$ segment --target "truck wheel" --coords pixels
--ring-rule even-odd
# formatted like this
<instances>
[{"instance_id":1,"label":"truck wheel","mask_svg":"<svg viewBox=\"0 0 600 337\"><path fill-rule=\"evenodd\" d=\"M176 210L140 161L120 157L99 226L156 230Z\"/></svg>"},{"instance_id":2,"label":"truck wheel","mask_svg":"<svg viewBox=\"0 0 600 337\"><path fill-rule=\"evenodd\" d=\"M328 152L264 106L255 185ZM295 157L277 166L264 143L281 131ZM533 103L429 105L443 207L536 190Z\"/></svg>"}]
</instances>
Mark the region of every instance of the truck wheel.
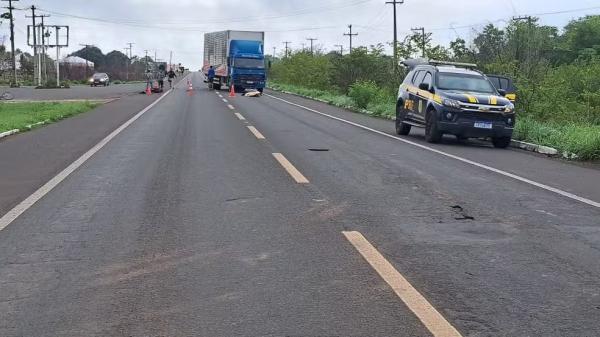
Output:
<instances>
[{"instance_id":1,"label":"truck wheel","mask_svg":"<svg viewBox=\"0 0 600 337\"><path fill-rule=\"evenodd\" d=\"M506 148L510 145L511 141L511 138L509 137L496 137L491 139L494 147L497 148Z\"/></svg>"},{"instance_id":2,"label":"truck wheel","mask_svg":"<svg viewBox=\"0 0 600 337\"><path fill-rule=\"evenodd\" d=\"M427 142L432 143L440 143L443 133L438 130L438 123L436 117L435 111L431 110L427 112L426 119L426 123L425 138Z\"/></svg>"},{"instance_id":3,"label":"truck wheel","mask_svg":"<svg viewBox=\"0 0 600 337\"><path fill-rule=\"evenodd\" d=\"M396 133L399 135L406 135L410 134L411 126L412 125L403 123L406 117L406 113L402 108L401 104L398 104L396 110L396 122L395 120Z\"/></svg>"},{"instance_id":4,"label":"truck wheel","mask_svg":"<svg viewBox=\"0 0 600 337\"><path fill-rule=\"evenodd\" d=\"M258 88L257 90L261 93L263 93L264 89L265 88Z\"/></svg>"}]
</instances>

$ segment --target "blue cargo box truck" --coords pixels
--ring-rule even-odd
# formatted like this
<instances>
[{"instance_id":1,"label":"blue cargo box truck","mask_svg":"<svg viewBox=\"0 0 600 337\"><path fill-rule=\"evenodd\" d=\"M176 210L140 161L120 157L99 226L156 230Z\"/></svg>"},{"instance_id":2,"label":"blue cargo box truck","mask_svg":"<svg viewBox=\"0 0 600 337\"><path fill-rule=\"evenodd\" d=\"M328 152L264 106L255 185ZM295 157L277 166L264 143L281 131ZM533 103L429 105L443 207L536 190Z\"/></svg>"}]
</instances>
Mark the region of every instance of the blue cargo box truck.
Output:
<instances>
[{"instance_id":1,"label":"blue cargo box truck","mask_svg":"<svg viewBox=\"0 0 600 337\"><path fill-rule=\"evenodd\" d=\"M266 75L264 53L264 32L242 31L235 31L229 30L220 32L206 33L204 36L204 58L203 73L207 76L209 67L213 66L215 73L213 85L217 90L224 86L229 86L233 83L236 92L242 92L248 89L255 89L262 92L266 83Z\"/></svg>"}]
</instances>

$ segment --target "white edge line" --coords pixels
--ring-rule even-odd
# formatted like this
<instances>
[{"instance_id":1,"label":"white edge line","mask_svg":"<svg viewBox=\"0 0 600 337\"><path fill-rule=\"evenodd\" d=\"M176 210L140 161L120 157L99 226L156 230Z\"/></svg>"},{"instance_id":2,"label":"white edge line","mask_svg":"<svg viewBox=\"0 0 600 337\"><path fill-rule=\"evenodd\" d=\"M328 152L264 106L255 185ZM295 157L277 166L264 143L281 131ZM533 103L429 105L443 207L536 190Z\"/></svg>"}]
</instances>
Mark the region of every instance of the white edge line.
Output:
<instances>
[{"instance_id":1,"label":"white edge line","mask_svg":"<svg viewBox=\"0 0 600 337\"><path fill-rule=\"evenodd\" d=\"M245 120L245 117L239 113L236 112L235 115L239 120Z\"/></svg>"},{"instance_id":2,"label":"white edge line","mask_svg":"<svg viewBox=\"0 0 600 337\"><path fill-rule=\"evenodd\" d=\"M221 100L226 103L228 103L228 100L224 98Z\"/></svg>"},{"instance_id":3,"label":"white edge line","mask_svg":"<svg viewBox=\"0 0 600 337\"><path fill-rule=\"evenodd\" d=\"M58 174L47 182L28 197L10 210L0 218L0 231L4 229L44 196L51 191L65 179L88 160L125 129L162 100L166 96L174 90L170 89L145 108L139 112L116 129Z\"/></svg>"},{"instance_id":4,"label":"white edge line","mask_svg":"<svg viewBox=\"0 0 600 337\"><path fill-rule=\"evenodd\" d=\"M264 94L267 96L318 114L365 130L415 146L419 148L445 156L483 169L511 178L569 198L595 207L600 208L600 203L550 186L498 169L464 158L441 151L418 143L394 136L378 130L373 129L363 125L321 112L268 94Z\"/></svg>"},{"instance_id":5,"label":"white edge line","mask_svg":"<svg viewBox=\"0 0 600 337\"><path fill-rule=\"evenodd\" d=\"M236 108L230 104L228 106L229 109L233 110Z\"/></svg>"}]
</instances>

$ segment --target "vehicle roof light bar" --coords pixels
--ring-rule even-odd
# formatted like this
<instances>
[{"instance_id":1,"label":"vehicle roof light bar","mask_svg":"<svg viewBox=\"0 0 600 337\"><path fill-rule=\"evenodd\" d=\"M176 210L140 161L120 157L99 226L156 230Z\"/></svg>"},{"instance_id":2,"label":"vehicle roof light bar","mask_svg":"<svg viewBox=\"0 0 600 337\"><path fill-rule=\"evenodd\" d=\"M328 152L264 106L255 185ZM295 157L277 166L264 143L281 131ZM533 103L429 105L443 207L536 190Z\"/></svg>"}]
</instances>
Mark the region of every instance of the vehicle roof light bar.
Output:
<instances>
[{"instance_id":1,"label":"vehicle roof light bar","mask_svg":"<svg viewBox=\"0 0 600 337\"><path fill-rule=\"evenodd\" d=\"M442 65L446 65L458 67L469 68L477 68L477 64L471 63L452 62L448 61L433 60L429 60L429 64L436 66Z\"/></svg>"}]
</instances>

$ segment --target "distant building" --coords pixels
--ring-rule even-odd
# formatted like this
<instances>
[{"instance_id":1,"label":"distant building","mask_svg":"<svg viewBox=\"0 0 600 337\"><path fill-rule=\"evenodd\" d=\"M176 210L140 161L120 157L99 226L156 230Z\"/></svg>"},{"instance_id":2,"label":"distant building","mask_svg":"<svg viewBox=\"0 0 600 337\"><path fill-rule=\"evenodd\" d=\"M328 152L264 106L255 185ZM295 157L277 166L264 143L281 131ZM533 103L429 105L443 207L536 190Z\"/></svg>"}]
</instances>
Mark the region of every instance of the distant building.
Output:
<instances>
[{"instance_id":1,"label":"distant building","mask_svg":"<svg viewBox=\"0 0 600 337\"><path fill-rule=\"evenodd\" d=\"M61 65L73 67L86 67L89 69L94 69L94 63L83 58L76 56L70 56L63 58L60 62Z\"/></svg>"},{"instance_id":2,"label":"distant building","mask_svg":"<svg viewBox=\"0 0 600 337\"><path fill-rule=\"evenodd\" d=\"M60 65L61 71L63 78L70 80L87 80L94 72L94 62L88 61L86 59L76 56L69 56L60 60Z\"/></svg>"}]
</instances>

